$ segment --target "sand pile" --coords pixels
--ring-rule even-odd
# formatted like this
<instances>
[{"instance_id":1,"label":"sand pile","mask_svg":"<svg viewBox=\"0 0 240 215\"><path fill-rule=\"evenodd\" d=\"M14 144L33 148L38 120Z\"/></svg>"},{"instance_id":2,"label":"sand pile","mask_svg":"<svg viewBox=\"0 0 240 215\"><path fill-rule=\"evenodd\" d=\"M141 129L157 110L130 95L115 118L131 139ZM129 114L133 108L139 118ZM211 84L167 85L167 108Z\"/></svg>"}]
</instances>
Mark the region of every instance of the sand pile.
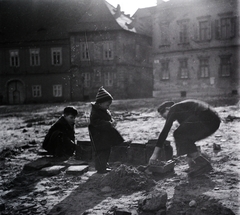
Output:
<instances>
[{"instance_id":1,"label":"sand pile","mask_svg":"<svg viewBox=\"0 0 240 215\"><path fill-rule=\"evenodd\" d=\"M154 181L147 176L149 175L143 174L145 173L139 171L134 167L121 164L119 167L113 170L104 177L101 182L101 186L109 186L113 189L130 190L134 190L134 191L146 189L147 188L155 185Z\"/></svg>"}]
</instances>

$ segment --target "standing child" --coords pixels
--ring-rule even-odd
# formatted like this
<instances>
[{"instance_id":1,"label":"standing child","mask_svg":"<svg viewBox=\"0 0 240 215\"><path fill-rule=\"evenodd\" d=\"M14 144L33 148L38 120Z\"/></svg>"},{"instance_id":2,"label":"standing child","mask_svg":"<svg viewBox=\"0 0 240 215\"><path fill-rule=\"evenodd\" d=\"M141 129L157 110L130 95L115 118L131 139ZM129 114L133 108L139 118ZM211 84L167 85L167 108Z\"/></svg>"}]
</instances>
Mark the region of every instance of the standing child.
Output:
<instances>
[{"instance_id":1,"label":"standing child","mask_svg":"<svg viewBox=\"0 0 240 215\"><path fill-rule=\"evenodd\" d=\"M51 155L58 157L62 157L67 158L71 156L72 156L75 151L76 146L75 143L75 133L74 129L75 119L78 114L77 110L73 107L69 106L65 108L64 107L63 115L52 125L47 134L45 137L42 147Z\"/></svg>"},{"instance_id":2,"label":"standing child","mask_svg":"<svg viewBox=\"0 0 240 215\"><path fill-rule=\"evenodd\" d=\"M107 168L108 162L110 155L112 145L117 145L121 144L124 140L120 133L115 129L116 123L110 114L109 108L112 102L113 98L110 93L106 91L103 87L100 87L96 96L96 102L92 104L92 108L90 116L90 123L89 128L90 138L93 143L95 154L95 168L99 174L108 173L111 169Z\"/></svg>"}]
</instances>

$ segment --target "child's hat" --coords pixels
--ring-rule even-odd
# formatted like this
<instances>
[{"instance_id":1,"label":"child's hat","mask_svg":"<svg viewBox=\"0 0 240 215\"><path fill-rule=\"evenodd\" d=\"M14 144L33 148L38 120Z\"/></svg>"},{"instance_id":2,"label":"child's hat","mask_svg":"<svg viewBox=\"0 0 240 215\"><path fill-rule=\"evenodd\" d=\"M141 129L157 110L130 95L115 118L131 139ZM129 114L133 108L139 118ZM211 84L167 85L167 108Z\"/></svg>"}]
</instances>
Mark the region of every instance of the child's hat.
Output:
<instances>
[{"instance_id":1,"label":"child's hat","mask_svg":"<svg viewBox=\"0 0 240 215\"><path fill-rule=\"evenodd\" d=\"M76 116L78 115L78 112L76 108L72 106L67 106L66 108L65 106L63 113L67 115L71 115Z\"/></svg>"},{"instance_id":2,"label":"child's hat","mask_svg":"<svg viewBox=\"0 0 240 215\"><path fill-rule=\"evenodd\" d=\"M110 93L106 91L103 87L104 86L100 87L96 96L96 101L97 103L101 103L106 101L113 100L113 98Z\"/></svg>"}]
</instances>

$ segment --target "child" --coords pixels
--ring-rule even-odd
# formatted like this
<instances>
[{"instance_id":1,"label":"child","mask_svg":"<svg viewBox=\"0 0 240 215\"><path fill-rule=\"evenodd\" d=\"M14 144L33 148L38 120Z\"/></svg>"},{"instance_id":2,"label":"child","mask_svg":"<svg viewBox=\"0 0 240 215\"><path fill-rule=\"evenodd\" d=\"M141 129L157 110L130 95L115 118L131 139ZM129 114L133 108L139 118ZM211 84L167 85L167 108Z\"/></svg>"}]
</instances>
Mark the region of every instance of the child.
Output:
<instances>
[{"instance_id":1,"label":"child","mask_svg":"<svg viewBox=\"0 0 240 215\"><path fill-rule=\"evenodd\" d=\"M179 125L173 134L175 141L178 156L182 155L187 154L188 163L190 168L188 174L190 177L199 175L212 168L210 162L199 152L195 142L203 139L211 135L219 128L221 120L218 115L211 106L204 102L196 100L189 100L191 99L176 103L169 101L165 102L159 106L158 111L162 117L166 119L165 124L160 134L154 151L150 159L149 164L157 163L157 158L160 152L164 142L167 137L170 130L174 121L178 121Z\"/></svg>"},{"instance_id":2,"label":"child","mask_svg":"<svg viewBox=\"0 0 240 215\"><path fill-rule=\"evenodd\" d=\"M56 157L63 157L68 158L74 154L76 146L75 143L75 133L74 129L75 119L78 114L77 110L73 107L66 107L63 112L63 116L62 116L52 125L47 134L45 137L42 147L51 155L55 156Z\"/></svg>"},{"instance_id":3,"label":"child","mask_svg":"<svg viewBox=\"0 0 240 215\"><path fill-rule=\"evenodd\" d=\"M100 87L96 96L96 102L92 104L92 108L90 116L90 120L89 131L91 141L92 141L95 153L95 168L99 174L107 173L111 170L107 168L107 166L112 146L121 144L124 140L118 131L115 129L116 123L113 119L109 110L109 108L112 102L113 98L110 93L106 91L103 87Z\"/></svg>"}]
</instances>

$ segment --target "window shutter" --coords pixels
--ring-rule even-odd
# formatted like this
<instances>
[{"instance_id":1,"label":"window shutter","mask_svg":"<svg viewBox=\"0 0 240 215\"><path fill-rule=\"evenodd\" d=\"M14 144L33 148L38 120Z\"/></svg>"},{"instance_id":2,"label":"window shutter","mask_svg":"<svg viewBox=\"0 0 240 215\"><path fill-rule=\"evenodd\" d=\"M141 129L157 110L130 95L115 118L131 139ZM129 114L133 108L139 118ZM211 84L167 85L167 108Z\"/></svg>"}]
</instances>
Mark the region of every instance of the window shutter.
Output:
<instances>
[{"instance_id":1,"label":"window shutter","mask_svg":"<svg viewBox=\"0 0 240 215\"><path fill-rule=\"evenodd\" d=\"M208 35L208 40L211 40L212 34L212 24L210 19L208 22L208 30L209 28Z\"/></svg>"},{"instance_id":2,"label":"window shutter","mask_svg":"<svg viewBox=\"0 0 240 215\"><path fill-rule=\"evenodd\" d=\"M88 60L93 60L94 58L94 42L88 42L88 47L90 59Z\"/></svg>"},{"instance_id":3,"label":"window shutter","mask_svg":"<svg viewBox=\"0 0 240 215\"><path fill-rule=\"evenodd\" d=\"M194 35L193 34L194 38L193 36L194 40L195 41L199 41L199 24L197 21L197 23L193 25Z\"/></svg>"},{"instance_id":4,"label":"window shutter","mask_svg":"<svg viewBox=\"0 0 240 215\"><path fill-rule=\"evenodd\" d=\"M234 18L231 18L231 38L234 38L236 35L236 17L232 17Z\"/></svg>"},{"instance_id":5,"label":"window shutter","mask_svg":"<svg viewBox=\"0 0 240 215\"><path fill-rule=\"evenodd\" d=\"M215 39L218 39L219 41L220 37L220 31L219 20L215 20Z\"/></svg>"}]
</instances>

